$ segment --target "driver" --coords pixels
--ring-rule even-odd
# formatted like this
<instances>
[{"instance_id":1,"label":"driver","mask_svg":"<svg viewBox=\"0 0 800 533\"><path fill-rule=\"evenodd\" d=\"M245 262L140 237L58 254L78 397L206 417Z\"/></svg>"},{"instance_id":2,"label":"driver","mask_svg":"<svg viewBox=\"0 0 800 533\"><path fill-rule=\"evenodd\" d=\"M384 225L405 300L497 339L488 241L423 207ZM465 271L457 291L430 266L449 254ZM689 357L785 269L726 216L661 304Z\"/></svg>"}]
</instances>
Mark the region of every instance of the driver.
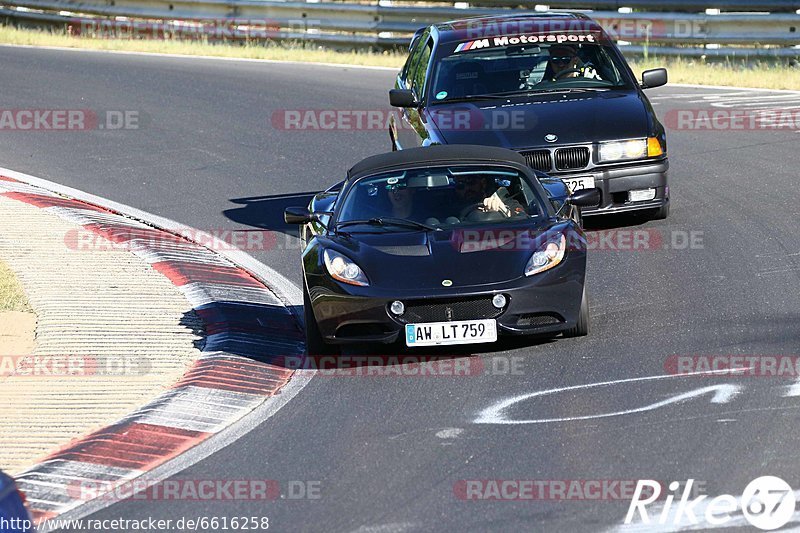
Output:
<instances>
[{"instance_id":1,"label":"driver","mask_svg":"<svg viewBox=\"0 0 800 533\"><path fill-rule=\"evenodd\" d=\"M507 217L517 216L526 212L520 203L510 198L508 191L505 187L499 187L490 193L490 188L495 182L486 176L455 176L456 207L461 215L466 208L473 205L484 212L498 212Z\"/></svg>"},{"instance_id":2,"label":"driver","mask_svg":"<svg viewBox=\"0 0 800 533\"><path fill-rule=\"evenodd\" d=\"M584 65L578 56L576 47L569 45L558 44L550 47L549 52L548 68L551 75L548 81L556 81L568 78L572 78L581 77L593 79L601 79L593 67L589 65Z\"/></svg>"}]
</instances>

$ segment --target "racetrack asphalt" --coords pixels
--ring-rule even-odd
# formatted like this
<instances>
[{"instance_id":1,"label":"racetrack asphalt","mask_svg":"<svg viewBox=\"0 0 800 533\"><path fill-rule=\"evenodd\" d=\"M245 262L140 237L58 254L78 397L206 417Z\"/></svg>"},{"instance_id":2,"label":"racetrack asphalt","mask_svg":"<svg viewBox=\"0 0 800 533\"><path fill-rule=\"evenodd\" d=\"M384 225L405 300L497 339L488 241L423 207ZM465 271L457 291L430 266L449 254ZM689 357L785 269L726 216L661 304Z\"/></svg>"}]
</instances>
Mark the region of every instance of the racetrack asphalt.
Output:
<instances>
[{"instance_id":1,"label":"racetrack asphalt","mask_svg":"<svg viewBox=\"0 0 800 533\"><path fill-rule=\"evenodd\" d=\"M593 329L589 337L551 342L507 342L457 352L479 354L490 369L493 361L515 362L517 372L435 377L316 377L281 412L234 443L173 477L178 480L268 479L319 484L321 497L270 501L220 500L210 501L134 500L117 503L91 516L95 518L267 516L276 531L359 531L534 530L593 531L620 526L630 499L521 501L474 501L458 497L464 480L700 480L710 494L739 494L751 479L772 473L800 489L798 400L791 392L792 378L743 376L667 377L670 355L800 355L798 198L795 130L718 131L674 129L668 130L672 211L667 221L626 218L594 223L613 230L644 230L668 245L654 250L596 250L590 255L588 281ZM205 230L262 228L292 234L281 222L283 206L304 204L309 195L342 179L346 169L361 158L389 148L386 131L287 131L273 127L272 114L301 109L386 109L393 72L290 64L285 65L27 49L1 48L0 109L133 110L141 115L140 129L73 132L0 131L0 165L73 187ZM798 105L800 96L765 99L770 94L731 90L666 87L648 92L660 117L672 110ZM299 284L299 251L294 240L281 238L272 250L247 250L255 257ZM521 401L507 411L510 419L540 422L508 425L476 422L482 412L501 401L531 393L574 387ZM682 247L685 237L694 235L695 247Z\"/></svg>"}]
</instances>

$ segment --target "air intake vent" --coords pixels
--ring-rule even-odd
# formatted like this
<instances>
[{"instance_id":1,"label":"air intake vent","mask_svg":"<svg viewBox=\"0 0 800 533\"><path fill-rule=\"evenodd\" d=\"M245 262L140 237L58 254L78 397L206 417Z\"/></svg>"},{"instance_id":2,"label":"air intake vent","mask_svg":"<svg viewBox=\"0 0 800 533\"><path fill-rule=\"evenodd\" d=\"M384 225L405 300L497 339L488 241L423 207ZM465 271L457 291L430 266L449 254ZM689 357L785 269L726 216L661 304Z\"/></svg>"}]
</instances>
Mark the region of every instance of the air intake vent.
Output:
<instances>
[{"instance_id":1,"label":"air intake vent","mask_svg":"<svg viewBox=\"0 0 800 533\"><path fill-rule=\"evenodd\" d=\"M556 150L556 154L555 158L556 162L556 168L559 170L572 170L585 168L589 162L589 151L588 147L573 147L571 148L564 148Z\"/></svg>"},{"instance_id":2,"label":"air intake vent","mask_svg":"<svg viewBox=\"0 0 800 533\"><path fill-rule=\"evenodd\" d=\"M551 171L552 163L551 155L549 150L534 150L536 151L520 152L525 158L528 166L534 169L545 172Z\"/></svg>"},{"instance_id":3,"label":"air intake vent","mask_svg":"<svg viewBox=\"0 0 800 533\"><path fill-rule=\"evenodd\" d=\"M410 301L406 303L406 313L398 318L405 323L439 322L462 320L472 320L497 318L504 310L495 308L490 297L475 297L462 299L438 299L428 301L424 300Z\"/></svg>"},{"instance_id":4,"label":"air intake vent","mask_svg":"<svg viewBox=\"0 0 800 533\"><path fill-rule=\"evenodd\" d=\"M559 316L546 313L541 313L539 314L533 314L521 315L517 320L517 325L521 327L542 327L557 324L563 322Z\"/></svg>"}]
</instances>

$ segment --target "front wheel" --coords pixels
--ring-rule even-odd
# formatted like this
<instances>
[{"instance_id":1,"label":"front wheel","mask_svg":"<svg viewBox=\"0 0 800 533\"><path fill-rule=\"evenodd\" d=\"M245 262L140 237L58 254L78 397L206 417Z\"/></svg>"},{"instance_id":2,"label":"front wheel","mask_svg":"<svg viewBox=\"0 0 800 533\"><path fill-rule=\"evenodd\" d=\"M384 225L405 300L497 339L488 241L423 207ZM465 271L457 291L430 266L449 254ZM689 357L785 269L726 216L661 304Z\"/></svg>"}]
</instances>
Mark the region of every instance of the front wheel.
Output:
<instances>
[{"instance_id":1,"label":"front wheel","mask_svg":"<svg viewBox=\"0 0 800 533\"><path fill-rule=\"evenodd\" d=\"M303 297L304 295L304 315L306 342L306 353L309 355L333 355L339 352L335 346L326 343L320 331L312 308L309 294L307 289L304 284Z\"/></svg>"},{"instance_id":2,"label":"front wheel","mask_svg":"<svg viewBox=\"0 0 800 533\"><path fill-rule=\"evenodd\" d=\"M588 300L585 287L584 285L582 296L581 305L577 322L575 326L564 332L564 337L579 337L588 335L590 322Z\"/></svg>"}]
</instances>

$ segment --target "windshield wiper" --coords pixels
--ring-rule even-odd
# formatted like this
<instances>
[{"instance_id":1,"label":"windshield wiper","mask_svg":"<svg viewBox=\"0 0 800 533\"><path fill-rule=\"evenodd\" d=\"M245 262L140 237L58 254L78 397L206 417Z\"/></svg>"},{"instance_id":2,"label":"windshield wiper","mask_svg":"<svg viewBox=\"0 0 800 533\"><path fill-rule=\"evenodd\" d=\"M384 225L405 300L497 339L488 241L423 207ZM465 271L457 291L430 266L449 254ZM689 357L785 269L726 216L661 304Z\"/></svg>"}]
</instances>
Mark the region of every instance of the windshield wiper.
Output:
<instances>
[{"instance_id":1,"label":"windshield wiper","mask_svg":"<svg viewBox=\"0 0 800 533\"><path fill-rule=\"evenodd\" d=\"M535 93L559 93L564 92L569 93L574 92L578 93L587 92L601 92L608 91L610 87L554 87L551 89L530 89L526 92Z\"/></svg>"},{"instance_id":2,"label":"windshield wiper","mask_svg":"<svg viewBox=\"0 0 800 533\"><path fill-rule=\"evenodd\" d=\"M336 224L336 229L338 230L344 227L356 225L387 226L392 225L413 228L428 231L435 231L441 229L421 223L407 219L386 217L378 217L374 218L361 220L350 220L339 223Z\"/></svg>"},{"instance_id":3,"label":"windshield wiper","mask_svg":"<svg viewBox=\"0 0 800 533\"><path fill-rule=\"evenodd\" d=\"M521 96L545 93L572 92L604 92L609 90L609 88L601 87L562 87L558 88L527 89L523 91L516 91L505 93L501 93L507 96Z\"/></svg>"},{"instance_id":4,"label":"windshield wiper","mask_svg":"<svg viewBox=\"0 0 800 533\"><path fill-rule=\"evenodd\" d=\"M450 98L436 102L437 103L452 103L470 101L492 100L499 99L506 99L504 93L499 93L495 94L467 95L460 97Z\"/></svg>"}]
</instances>

